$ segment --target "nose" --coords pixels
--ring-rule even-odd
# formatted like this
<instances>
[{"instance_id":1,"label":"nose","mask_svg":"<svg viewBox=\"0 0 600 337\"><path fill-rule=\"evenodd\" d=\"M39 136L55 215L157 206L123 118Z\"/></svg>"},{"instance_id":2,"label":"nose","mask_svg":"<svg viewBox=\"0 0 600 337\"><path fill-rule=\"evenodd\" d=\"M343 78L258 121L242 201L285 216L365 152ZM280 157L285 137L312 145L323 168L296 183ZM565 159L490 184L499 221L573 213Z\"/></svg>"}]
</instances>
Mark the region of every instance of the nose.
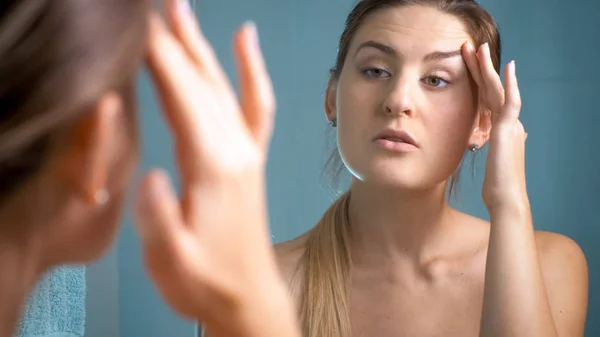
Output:
<instances>
[{"instance_id":1,"label":"nose","mask_svg":"<svg viewBox=\"0 0 600 337\"><path fill-rule=\"evenodd\" d=\"M398 80L391 82L389 91L383 103L384 104L383 109L386 115L393 116L397 116L401 115L410 116L414 114L414 108L412 95L411 93L413 84L411 84L407 76L402 76Z\"/></svg>"}]
</instances>

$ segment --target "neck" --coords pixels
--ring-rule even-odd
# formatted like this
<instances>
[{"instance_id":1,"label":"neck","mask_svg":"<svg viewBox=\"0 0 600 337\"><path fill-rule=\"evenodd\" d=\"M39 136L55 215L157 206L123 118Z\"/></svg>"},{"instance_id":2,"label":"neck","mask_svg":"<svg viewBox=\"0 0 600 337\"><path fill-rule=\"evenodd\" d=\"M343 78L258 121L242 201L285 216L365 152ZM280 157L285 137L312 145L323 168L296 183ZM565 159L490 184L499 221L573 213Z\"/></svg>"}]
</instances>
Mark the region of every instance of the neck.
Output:
<instances>
[{"instance_id":1,"label":"neck","mask_svg":"<svg viewBox=\"0 0 600 337\"><path fill-rule=\"evenodd\" d=\"M41 259L41 240L44 235L37 235L32 229L33 217L36 212L31 212L29 207L24 207L17 202L17 198L13 198L4 204L0 212L0 337L8 337L13 336L27 297L44 269Z\"/></svg>"},{"instance_id":2,"label":"neck","mask_svg":"<svg viewBox=\"0 0 600 337\"><path fill-rule=\"evenodd\" d=\"M3 240L0 243L0 337L9 337L13 335L21 314L21 310L30 291L36 281L38 274L36 261L32 254L28 253L27 245Z\"/></svg>"},{"instance_id":3,"label":"neck","mask_svg":"<svg viewBox=\"0 0 600 337\"><path fill-rule=\"evenodd\" d=\"M364 262L369 265L381 263L395 262L399 260L422 264L434 258L438 253L441 245L448 241L450 219L456 212L447 204L445 196L445 184L424 191L400 191L396 189L370 186L359 181L353 181L351 188L351 195L349 209L349 216L352 226L351 237L353 257L353 264Z\"/></svg>"}]
</instances>

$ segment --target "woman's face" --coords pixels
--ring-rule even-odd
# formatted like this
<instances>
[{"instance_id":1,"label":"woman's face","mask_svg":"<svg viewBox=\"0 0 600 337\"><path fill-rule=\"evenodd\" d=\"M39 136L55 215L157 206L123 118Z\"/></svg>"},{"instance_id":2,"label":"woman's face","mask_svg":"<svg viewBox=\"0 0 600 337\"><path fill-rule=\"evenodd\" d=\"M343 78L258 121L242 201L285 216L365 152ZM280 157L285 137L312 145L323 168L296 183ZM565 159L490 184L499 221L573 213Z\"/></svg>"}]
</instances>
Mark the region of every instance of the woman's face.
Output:
<instances>
[{"instance_id":1,"label":"woman's face","mask_svg":"<svg viewBox=\"0 0 600 337\"><path fill-rule=\"evenodd\" d=\"M463 44L471 38L464 24L455 17L432 8L419 6L407 6L376 11L365 19L353 38L339 80L329 85L326 102L328 118L338 119L338 146L343 161L357 180L401 188L418 189L432 187L446 181L456 169L469 145L473 143L481 145L476 88L469 74L460 51Z\"/></svg>"}]
</instances>

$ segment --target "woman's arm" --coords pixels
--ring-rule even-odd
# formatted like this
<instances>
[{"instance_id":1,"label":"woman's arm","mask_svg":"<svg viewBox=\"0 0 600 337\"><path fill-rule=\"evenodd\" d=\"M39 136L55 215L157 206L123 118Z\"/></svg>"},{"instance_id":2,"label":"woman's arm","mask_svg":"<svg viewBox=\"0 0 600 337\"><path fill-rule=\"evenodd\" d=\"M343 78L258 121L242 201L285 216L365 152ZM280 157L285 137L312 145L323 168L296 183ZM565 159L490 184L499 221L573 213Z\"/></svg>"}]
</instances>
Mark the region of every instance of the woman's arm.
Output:
<instances>
[{"instance_id":1,"label":"woman's arm","mask_svg":"<svg viewBox=\"0 0 600 337\"><path fill-rule=\"evenodd\" d=\"M525 178L525 142L527 135L519 119L521 103L514 62L510 62L505 68L505 86L494 69L487 44L482 45L476 54L471 44L466 43L463 48L463 54L470 72L479 89L480 105L490 112L491 128L482 197L490 214L491 227L485 277L484 297L480 333L481 337L582 337L587 305L587 268L584 256L577 245L561 236L555 235L539 235L536 242Z\"/></svg>"},{"instance_id":2,"label":"woman's arm","mask_svg":"<svg viewBox=\"0 0 600 337\"><path fill-rule=\"evenodd\" d=\"M528 212L522 215L517 212L506 214L497 214L491 220L492 224L486 269L484 299L480 336L491 337L535 336L554 337L583 337L587 304L587 267L584 255L578 245L566 237L555 234L540 232L536 235Z\"/></svg>"},{"instance_id":3,"label":"woman's arm","mask_svg":"<svg viewBox=\"0 0 600 337\"><path fill-rule=\"evenodd\" d=\"M559 336L584 336L584 330L586 321L588 300L588 266L583 252L579 246L571 239L558 234L538 231L536 235L536 241L539 260L553 318Z\"/></svg>"}]
</instances>

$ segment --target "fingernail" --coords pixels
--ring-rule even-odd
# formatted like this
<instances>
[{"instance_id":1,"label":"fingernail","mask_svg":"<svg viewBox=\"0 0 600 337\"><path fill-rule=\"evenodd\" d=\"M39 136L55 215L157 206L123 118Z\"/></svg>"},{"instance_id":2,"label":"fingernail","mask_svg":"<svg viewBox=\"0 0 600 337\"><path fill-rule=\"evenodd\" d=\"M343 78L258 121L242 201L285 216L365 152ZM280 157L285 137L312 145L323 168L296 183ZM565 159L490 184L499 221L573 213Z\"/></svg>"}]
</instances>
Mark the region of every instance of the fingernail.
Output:
<instances>
[{"instance_id":1,"label":"fingernail","mask_svg":"<svg viewBox=\"0 0 600 337\"><path fill-rule=\"evenodd\" d=\"M509 63L511 63L511 73L514 75L516 72L516 65L514 60L513 60Z\"/></svg>"},{"instance_id":2,"label":"fingernail","mask_svg":"<svg viewBox=\"0 0 600 337\"><path fill-rule=\"evenodd\" d=\"M154 177L153 182L146 186L138 202L136 213L139 222L136 226L139 228L140 234L143 238L152 240L157 234L156 228L153 215L156 208L160 206L163 201L162 197L170 184L169 176L163 172L158 172Z\"/></svg>"},{"instance_id":3,"label":"fingernail","mask_svg":"<svg viewBox=\"0 0 600 337\"><path fill-rule=\"evenodd\" d=\"M182 13L187 13L191 12L191 6L189 0L177 0L178 2L178 7L179 11L184 12Z\"/></svg>"},{"instance_id":4,"label":"fingernail","mask_svg":"<svg viewBox=\"0 0 600 337\"><path fill-rule=\"evenodd\" d=\"M253 21L249 21L245 23L245 27L248 31L249 37L250 38L246 41L251 45L247 46L256 49L260 49L260 44L256 25Z\"/></svg>"},{"instance_id":5,"label":"fingernail","mask_svg":"<svg viewBox=\"0 0 600 337\"><path fill-rule=\"evenodd\" d=\"M160 202L162 197L166 192L170 186L170 180L169 175L161 171L156 174L156 183L152 185L151 191L150 192L150 196L151 200L150 201L156 205Z\"/></svg>"},{"instance_id":6,"label":"fingernail","mask_svg":"<svg viewBox=\"0 0 600 337\"><path fill-rule=\"evenodd\" d=\"M149 184L149 185L144 196L142 206L147 211L151 211L160 204L162 199L162 195L164 194L169 183L169 176L162 172L158 172L154 177L153 182Z\"/></svg>"},{"instance_id":7,"label":"fingernail","mask_svg":"<svg viewBox=\"0 0 600 337\"><path fill-rule=\"evenodd\" d=\"M489 55L490 53L489 45L487 41L485 44L484 42L484 49L483 47L485 55Z\"/></svg>"},{"instance_id":8,"label":"fingernail","mask_svg":"<svg viewBox=\"0 0 600 337\"><path fill-rule=\"evenodd\" d=\"M473 51L474 49L474 48L471 42L469 41L467 41L467 48L469 51Z\"/></svg>"}]
</instances>

